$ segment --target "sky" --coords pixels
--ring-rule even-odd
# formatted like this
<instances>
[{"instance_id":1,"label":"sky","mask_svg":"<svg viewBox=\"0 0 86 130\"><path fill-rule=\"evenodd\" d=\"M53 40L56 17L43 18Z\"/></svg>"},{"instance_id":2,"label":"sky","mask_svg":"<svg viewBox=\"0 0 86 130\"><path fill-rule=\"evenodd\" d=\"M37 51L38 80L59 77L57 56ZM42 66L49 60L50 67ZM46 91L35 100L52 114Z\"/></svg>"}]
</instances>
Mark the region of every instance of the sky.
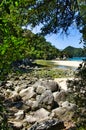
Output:
<instances>
[{"instance_id":1,"label":"sky","mask_svg":"<svg viewBox=\"0 0 86 130\"><path fill-rule=\"evenodd\" d=\"M45 37L47 39L45 40L49 42L57 48L61 50L67 47L68 46L72 46L77 48L81 48L79 47L83 48L83 44L81 44L79 43L81 38L81 34L79 32L76 28L74 25L74 27L70 27L69 31L69 35L63 34L58 33L60 34L50 34ZM32 30L33 34L34 33L40 32L40 26L38 26L33 29ZM28 28L29 29L30 29L29 25Z\"/></svg>"},{"instance_id":2,"label":"sky","mask_svg":"<svg viewBox=\"0 0 86 130\"><path fill-rule=\"evenodd\" d=\"M80 40L82 35L81 36L81 32L80 34L79 31L75 28L71 29L70 30L69 35L64 34L60 35L62 34L56 34L48 35L46 36L46 40L52 43L52 46L53 44L56 48L61 49L63 49L67 47L68 46L72 46L78 48L80 47L83 48L83 44L80 44Z\"/></svg>"}]
</instances>

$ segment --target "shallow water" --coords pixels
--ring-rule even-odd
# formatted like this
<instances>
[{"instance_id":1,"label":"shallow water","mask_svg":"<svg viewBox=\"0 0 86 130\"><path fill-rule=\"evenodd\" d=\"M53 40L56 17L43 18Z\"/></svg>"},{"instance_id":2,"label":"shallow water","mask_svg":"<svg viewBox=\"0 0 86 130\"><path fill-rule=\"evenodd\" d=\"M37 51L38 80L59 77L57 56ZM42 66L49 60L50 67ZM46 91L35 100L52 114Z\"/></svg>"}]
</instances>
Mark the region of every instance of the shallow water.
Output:
<instances>
[{"instance_id":1,"label":"shallow water","mask_svg":"<svg viewBox=\"0 0 86 130\"><path fill-rule=\"evenodd\" d=\"M69 58L66 60L73 61L81 61L86 60L86 57L71 57L73 58Z\"/></svg>"}]
</instances>

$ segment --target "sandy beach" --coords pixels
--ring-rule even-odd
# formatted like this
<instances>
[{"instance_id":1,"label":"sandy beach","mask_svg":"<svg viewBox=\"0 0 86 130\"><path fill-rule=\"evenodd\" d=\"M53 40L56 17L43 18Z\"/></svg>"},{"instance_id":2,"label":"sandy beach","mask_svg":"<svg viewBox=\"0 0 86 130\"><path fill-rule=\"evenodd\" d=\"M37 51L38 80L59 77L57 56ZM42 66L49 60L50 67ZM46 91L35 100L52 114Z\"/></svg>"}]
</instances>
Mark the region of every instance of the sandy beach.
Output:
<instances>
[{"instance_id":1,"label":"sandy beach","mask_svg":"<svg viewBox=\"0 0 86 130\"><path fill-rule=\"evenodd\" d=\"M67 66L74 67L78 67L80 63L81 64L83 62L79 61L64 61L58 60L60 61L54 60L52 62L58 65Z\"/></svg>"}]
</instances>

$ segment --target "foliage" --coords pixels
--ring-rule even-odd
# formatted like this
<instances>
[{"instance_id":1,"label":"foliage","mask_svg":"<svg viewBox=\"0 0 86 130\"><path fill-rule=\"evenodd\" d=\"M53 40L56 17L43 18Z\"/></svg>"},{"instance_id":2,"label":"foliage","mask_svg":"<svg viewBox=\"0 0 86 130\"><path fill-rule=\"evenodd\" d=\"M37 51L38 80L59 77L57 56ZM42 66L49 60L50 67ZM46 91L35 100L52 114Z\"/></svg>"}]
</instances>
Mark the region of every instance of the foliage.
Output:
<instances>
[{"instance_id":1,"label":"foliage","mask_svg":"<svg viewBox=\"0 0 86 130\"><path fill-rule=\"evenodd\" d=\"M79 29L82 35L82 41L84 44L86 48L86 1L84 0L78 0L79 8L82 22L80 23L80 27L82 28ZM86 52L86 51L85 50L85 52Z\"/></svg>"},{"instance_id":2,"label":"foliage","mask_svg":"<svg viewBox=\"0 0 86 130\"><path fill-rule=\"evenodd\" d=\"M60 0L52 0L54 1L48 0L35 0L37 1L31 0L22 0L24 1L18 0L1 0L0 3L0 15L1 13L0 22L0 60L3 62L0 62L0 73L6 75L10 70L10 66L13 61L14 61L28 57L29 57L48 59L49 56L49 59L54 58L57 53L57 51L54 46L52 50L51 47L50 43L47 42L47 45L45 45L45 41L46 42L42 37L40 38L33 36L31 32L28 33L28 37L26 38L23 34L25 30L22 29L22 26L26 26L26 28L29 24L32 27L42 24L41 29L41 34L45 35L51 33L58 33L62 28L62 31L67 32L68 29L70 25L72 25L74 21L76 22L77 26L81 28L81 33L83 33L83 38L85 42L85 20L85 15L83 15L83 8L85 14L85 4L81 3L83 2L79 0L71 0L73 1L67 0L62 1ZM80 14L81 12L82 20L81 19ZM42 44L38 45L40 41L41 43ZM48 51L49 46L50 48ZM43 46L43 50L42 48Z\"/></svg>"},{"instance_id":3,"label":"foliage","mask_svg":"<svg viewBox=\"0 0 86 130\"><path fill-rule=\"evenodd\" d=\"M4 76L6 77L7 75L11 70L11 64L15 61L23 59L28 57L29 58L36 59L34 58L45 59L50 59L55 57L59 51L55 47L51 46L51 44L47 42L46 41L43 37L40 37L31 33L31 31L24 30L23 31L22 26L26 24L25 19L26 19L25 12L29 10L25 7L27 6L29 7L32 2L31 3L29 2L14 1L10 0L11 1L6 0L2 0L0 6L0 12L1 16L0 21L0 56L0 78L4 79L3 75ZM29 21L27 20L26 20L27 22Z\"/></svg>"},{"instance_id":4,"label":"foliage","mask_svg":"<svg viewBox=\"0 0 86 130\"><path fill-rule=\"evenodd\" d=\"M86 128L86 62L84 61L78 68L76 72L76 75L74 76L76 76L74 80L73 81L69 81L68 86L69 89L70 87L72 94L73 97L72 98L75 103L78 107L78 108L75 114L75 118L73 119L76 119L77 125L79 127L81 127Z\"/></svg>"},{"instance_id":5,"label":"foliage","mask_svg":"<svg viewBox=\"0 0 86 130\"><path fill-rule=\"evenodd\" d=\"M27 30L26 30L24 35L27 39L27 46L28 44L27 48L28 52L27 50L28 56L29 57L33 59L52 59L58 56L60 51L54 46L50 44L52 43L46 41L46 39L42 36L32 34L32 38L31 36L32 40L30 41L29 42L30 38L29 40L28 36L31 32Z\"/></svg>"},{"instance_id":6,"label":"foliage","mask_svg":"<svg viewBox=\"0 0 86 130\"><path fill-rule=\"evenodd\" d=\"M83 49L81 48L77 48L70 46L66 47L62 52L64 54L68 57L82 57L86 56L86 54L85 54Z\"/></svg>"},{"instance_id":7,"label":"foliage","mask_svg":"<svg viewBox=\"0 0 86 130\"><path fill-rule=\"evenodd\" d=\"M33 28L34 26L42 24L41 29L41 34L45 35L51 33L58 33L61 29L63 33L64 32L67 32L68 28L75 22L77 26L82 34L83 41L86 49L86 4L85 0L63 0L65 1L59 0L1 0L0 3L0 52L0 78L4 75L6 76L9 71L10 73L10 69L12 62L28 57L33 58L39 58L48 59L55 57L58 51L55 47L51 47L50 43L45 44L46 40L41 37L35 36L33 36L30 32L27 39L26 36L24 36L24 31L21 26L26 26L31 25ZM84 66L85 67L81 67L80 76L82 83L79 90L79 92L77 88L76 90L79 95L77 95L83 97L81 93L82 86L86 83L85 80L84 76L86 76L86 67Z\"/></svg>"}]
</instances>

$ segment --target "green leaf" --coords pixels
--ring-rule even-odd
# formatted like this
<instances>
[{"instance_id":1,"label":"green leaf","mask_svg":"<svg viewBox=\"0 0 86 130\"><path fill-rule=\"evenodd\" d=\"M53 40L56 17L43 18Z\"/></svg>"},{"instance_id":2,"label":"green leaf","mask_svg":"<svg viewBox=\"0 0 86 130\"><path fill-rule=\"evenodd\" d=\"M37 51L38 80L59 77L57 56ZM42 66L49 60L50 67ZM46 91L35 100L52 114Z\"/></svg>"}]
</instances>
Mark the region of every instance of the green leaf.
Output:
<instances>
[{"instance_id":1,"label":"green leaf","mask_svg":"<svg viewBox=\"0 0 86 130\"><path fill-rule=\"evenodd\" d=\"M18 6L19 5L18 1L15 1L15 6Z\"/></svg>"}]
</instances>

